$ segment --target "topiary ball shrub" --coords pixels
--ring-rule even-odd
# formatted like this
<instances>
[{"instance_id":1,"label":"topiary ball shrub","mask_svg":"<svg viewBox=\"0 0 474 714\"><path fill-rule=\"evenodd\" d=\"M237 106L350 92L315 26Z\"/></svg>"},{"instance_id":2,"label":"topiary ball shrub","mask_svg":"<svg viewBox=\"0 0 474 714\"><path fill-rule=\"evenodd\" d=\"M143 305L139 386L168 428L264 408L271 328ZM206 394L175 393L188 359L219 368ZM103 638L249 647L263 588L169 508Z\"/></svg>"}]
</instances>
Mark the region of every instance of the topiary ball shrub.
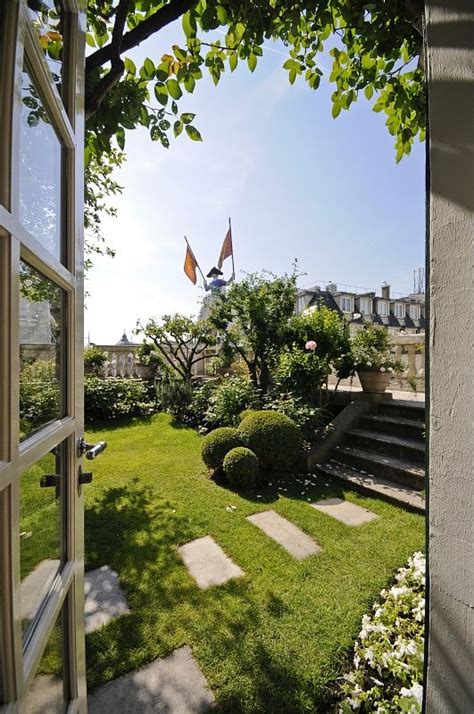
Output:
<instances>
[{"instance_id":1,"label":"topiary ball shrub","mask_svg":"<svg viewBox=\"0 0 474 714\"><path fill-rule=\"evenodd\" d=\"M288 417L275 411L257 411L245 417L241 423L238 430L243 444L257 455L261 469L287 470L296 465L302 446L302 439L296 423Z\"/></svg>"},{"instance_id":2,"label":"topiary ball shrub","mask_svg":"<svg viewBox=\"0 0 474 714\"><path fill-rule=\"evenodd\" d=\"M244 409L246 410L241 411L238 416L237 419L239 425L246 417L256 413L261 410L248 409Z\"/></svg>"},{"instance_id":3,"label":"topiary ball shrub","mask_svg":"<svg viewBox=\"0 0 474 714\"><path fill-rule=\"evenodd\" d=\"M202 459L207 467L214 470L221 468L223 464L224 458L228 452L237 447L242 445L242 441L237 429L232 427L220 427L209 433L203 438L201 450Z\"/></svg>"},{"instance_id":4,"label":"topiary ball shrub","mask_svg":"<svg viewBox=\"0 0 474 714\"><path fill-rule=\"evenodd\" d=\"M223 462L223 470L226 478L230 485L243 490L251 490L257 482L259 467L258 459L254 452L245 447L236 447L227 453Z\"/></svg>"}]
</instances>

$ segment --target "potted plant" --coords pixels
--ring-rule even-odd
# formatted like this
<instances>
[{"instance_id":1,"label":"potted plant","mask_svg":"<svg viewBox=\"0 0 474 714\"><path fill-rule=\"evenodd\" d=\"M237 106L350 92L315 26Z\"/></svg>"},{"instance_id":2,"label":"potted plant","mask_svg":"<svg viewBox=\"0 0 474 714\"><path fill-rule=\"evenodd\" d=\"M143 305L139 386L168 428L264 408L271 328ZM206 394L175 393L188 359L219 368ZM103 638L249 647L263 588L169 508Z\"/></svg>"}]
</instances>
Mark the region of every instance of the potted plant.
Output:
<instances>
[{"instance_id":1,"label":"potted plant","mask_svg":"<svg viewBox=\"0 0 474 714\"><path fill-rule=\"evenodd\" d=\"M378 394L385 392L392 377L393 373L399 373L403 371L403 363L392 359L390 352L390 344L388 331L385 327L372 324L369 324L362 329L352 338L351 343L354 363L363 391Z\"/></svg>"}]
</instances>

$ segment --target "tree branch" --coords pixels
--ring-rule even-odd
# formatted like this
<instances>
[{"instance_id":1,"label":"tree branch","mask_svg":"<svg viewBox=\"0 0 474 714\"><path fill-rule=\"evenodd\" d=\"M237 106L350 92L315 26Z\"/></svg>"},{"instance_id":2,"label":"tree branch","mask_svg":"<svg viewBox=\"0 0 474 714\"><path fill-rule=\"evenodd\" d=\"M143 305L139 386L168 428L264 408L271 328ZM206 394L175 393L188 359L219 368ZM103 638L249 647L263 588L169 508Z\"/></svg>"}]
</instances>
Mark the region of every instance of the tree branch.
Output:
<instances>
[{"instance_id":1,"label":"tree branch","mask_svg":"<svg viewBox=\"0 0 474 714\"><path fill-rule=\"evenodd\" d=\"M172 22L180 17L197 4L197 0L170 0L172 1L162 7L132 30L123 35L121 43L121 53L127 51L136 46ZM86 61L86 74L102 66L113 59L113 39L112 42L97 50L88 57Z\"/></svg>"},{"instance_id":2,"label":"tree branch","mask_svg":"<svg viewBox=\"0 0 474 714\"><path fill-rule=\"evenodd\" d=\"M120 57L122 49L123 33L130 4L130 0L120 0L116 10L114 25L112 33L112 39L110 45L110 54L111 68L99 81L90 94L86 91L85 112L85 117L86 121L99 109L106 96L120 79L124 71L124 64Z\"/></svg>"}]
</instances>

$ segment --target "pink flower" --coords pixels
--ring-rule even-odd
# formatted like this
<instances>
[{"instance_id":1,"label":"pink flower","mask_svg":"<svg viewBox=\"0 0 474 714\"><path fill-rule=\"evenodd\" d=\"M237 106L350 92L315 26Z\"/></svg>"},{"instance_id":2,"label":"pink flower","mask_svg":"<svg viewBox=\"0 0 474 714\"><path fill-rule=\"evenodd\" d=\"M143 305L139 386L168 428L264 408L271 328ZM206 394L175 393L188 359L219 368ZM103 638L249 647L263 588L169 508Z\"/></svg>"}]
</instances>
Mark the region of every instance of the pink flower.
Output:
<instances>
[{"instance_id":1,"label":"pink flower","mask_svg":"<svg viewBox=\"0 0 474 714\"><path fill-rule=\"evenodd\" d=\"M305 345L305 349L311 350L313 351L316 349L317 345L317 343L313 340L308 340Z\"/></svg>"}]
</instances>

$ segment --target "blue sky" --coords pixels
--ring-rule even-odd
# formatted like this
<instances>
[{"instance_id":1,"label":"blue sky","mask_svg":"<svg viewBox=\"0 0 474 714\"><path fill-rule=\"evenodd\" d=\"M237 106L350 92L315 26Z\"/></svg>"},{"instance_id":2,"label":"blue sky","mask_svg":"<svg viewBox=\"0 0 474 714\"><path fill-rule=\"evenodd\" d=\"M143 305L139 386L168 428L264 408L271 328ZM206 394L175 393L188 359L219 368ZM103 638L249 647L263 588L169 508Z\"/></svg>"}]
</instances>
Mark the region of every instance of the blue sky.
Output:
<instances>
[{"instance_id":1,"label":"blue sky","mask_svg":"<svg viewBox=\"0 0 474 714\"><path fill-rule=\"evenodd\" d=\"M206 74L192 93L180 99L180 110L196 112L195 122L205 141L192 143L184 134L172 142L168 151L150 140L144 128L127 133L127 162L117 176L125 191L118 201L118 219L104 219L104 234L108 243L117 250L116 258L97 258L88 278L85 330L94 343L116 343L125 327L129 333L137 321L171 312L197 313L203 290L190 284L183 271L186 234L205 274L216 262L230 215L232 219L236 272L267 269L279 274L290 271L295 257L303 274L301 286L328 281L377 289L385 279L397 292L411 292L413 268L424 265L425 217L424 176L425 144L416 144L410 156L395 164L393 141L384 124L383 115L374 113L364 97L335 120L331 119L331 86L324 80L316 93L302 81L288 84L283 47L269 46L252 75L245 66L223 76L217 88ZM156 61L172 44L182 39L179 24L147 42L131 55L138 64L146 55ZM230 259L224 264L226 277L230 272Z\"/></svg>"}]
</instances>

